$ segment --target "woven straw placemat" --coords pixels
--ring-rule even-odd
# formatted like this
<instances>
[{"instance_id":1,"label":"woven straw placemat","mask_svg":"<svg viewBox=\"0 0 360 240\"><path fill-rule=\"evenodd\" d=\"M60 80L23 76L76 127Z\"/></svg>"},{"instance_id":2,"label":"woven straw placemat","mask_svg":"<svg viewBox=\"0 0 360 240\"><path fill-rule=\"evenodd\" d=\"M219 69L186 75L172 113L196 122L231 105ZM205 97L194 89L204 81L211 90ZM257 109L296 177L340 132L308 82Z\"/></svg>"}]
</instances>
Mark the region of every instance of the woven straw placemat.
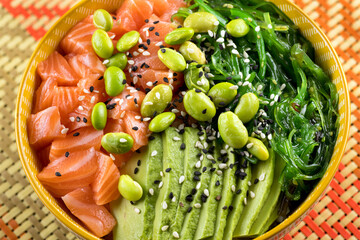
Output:
<instances>
[{"instance_id":1,"label":"woven straw placemat","mask_svg":"<svg viewBox=\"0 0 360 240\"><path fill-rule=\"evenodd\" d=\"M74 0L0 0L0 145L0 239L75 239L75 236L62 226L42 203L32 189L23 171L16 149L14 127L14 113L17 90L24 69L30 56L38 41L58 18L67 11ZM284 239L360 239L360 180L360 144L360 102L359 98L360 92L360 0L295 0L296 3L318 23L330 39L339 55L346 73L350 91L352 116L351 120L350 139L340 167L326 194L317 205L294 230L287 235Z\"/></svg>"}]
</instances>

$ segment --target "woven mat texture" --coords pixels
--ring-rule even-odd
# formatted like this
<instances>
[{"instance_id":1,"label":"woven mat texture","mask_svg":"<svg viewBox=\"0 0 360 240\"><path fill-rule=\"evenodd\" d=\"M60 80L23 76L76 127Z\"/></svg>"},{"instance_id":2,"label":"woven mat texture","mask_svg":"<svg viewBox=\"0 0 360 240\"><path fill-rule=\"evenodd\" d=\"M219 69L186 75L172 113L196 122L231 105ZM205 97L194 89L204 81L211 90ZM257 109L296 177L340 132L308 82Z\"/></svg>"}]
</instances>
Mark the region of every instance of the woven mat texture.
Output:
<instances>
[{"instance_id":1,"label":"woven mat texture","mask_svg":"<svg viewBox=\"0 0 360 240\"><path fill-rule=\"evenodd\" d=\"M0 145L0 239L75 239L75 236L62 226L42 203L32 189L23 171L16 149L14 127L14 113L17 90L22 74L30 56L38 41L58 18L68 10L75 0L0 0ZM350 139L339 169L329 187L326 194L317 205L294 230L287 235L284 239L360 239L360 156L360 98L360 0L295 0L296 3L318 23L330 39L340 57L347 76L351 101L351 120Z\"/></svg>"}]
</instances>

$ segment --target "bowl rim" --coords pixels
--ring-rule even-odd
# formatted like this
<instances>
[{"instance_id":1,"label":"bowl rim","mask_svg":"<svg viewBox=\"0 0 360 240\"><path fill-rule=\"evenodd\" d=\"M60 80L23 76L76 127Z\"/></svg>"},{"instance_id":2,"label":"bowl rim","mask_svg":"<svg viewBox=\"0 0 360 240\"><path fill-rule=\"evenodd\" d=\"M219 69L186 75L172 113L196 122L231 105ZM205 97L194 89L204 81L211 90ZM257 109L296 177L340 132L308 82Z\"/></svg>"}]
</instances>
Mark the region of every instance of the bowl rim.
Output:
<instances>
[{"instance_id":1,"label":"bowl rim","mask_svg":"<svg viewBox=\"0 0 360 240\"><path fill-rule=\"evenodd\" d=\"M329 174L326 178L322 178L317 185L318 189L317 191L312 191L309 196L297 209L297 211L292 214L274 228L255 239L257 240L268 239L290 226L306 212L320 197L323 194L333 178L338 168L345 150L349 135L350 125L350 98L345 74L339 58L335 50L330 41L315 21L311 18L299 7L294 3L289 0L283 0L292 6L299 12L316 28L322 39L326 43L328 48L335 58L335 62L338 64L341 78L345 81L341 81L344 92L344 100L345 114L344 118L345 122L344 136L343 141L339 141L339 158L335 159L334 163L325 172ZM61 210L53 206L46 198L35 180L36 177L30 173L29 165L26 158L23 153L20 138L20 109L21 98L26 78L32 63L37 53L41 48L47 37L51 34L58 24L74 11L91 0L81 0L75 4L51 26L47 32L38 43L29 60L26 69L25 69L20 83L16 102L15 117L15 134L18 153L25 173L32 187L41 201L60 222L64 226L72 230L73 233L79 237L84 237L87 239L100 239L96 237L89 231L84 228L78 228L73 222L63 221L63 216L60 212Z\"/></svg>"}]
</instances>

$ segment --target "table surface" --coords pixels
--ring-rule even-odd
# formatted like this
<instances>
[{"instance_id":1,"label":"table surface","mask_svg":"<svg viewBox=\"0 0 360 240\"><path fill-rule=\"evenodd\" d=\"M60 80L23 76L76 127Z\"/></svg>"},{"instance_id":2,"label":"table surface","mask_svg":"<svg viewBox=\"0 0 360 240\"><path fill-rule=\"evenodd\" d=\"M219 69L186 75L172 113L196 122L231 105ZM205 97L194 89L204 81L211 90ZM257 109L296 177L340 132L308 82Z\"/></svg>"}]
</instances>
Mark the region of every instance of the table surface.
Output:
<instances>
[{"instance_id":1,"label":"table surface","mask_svg":"<svg viewBox=\"0 0 360 240\"><path fill-rule=\"evenodd\" d=\"M56 20L68 10L75 0L0 0L0 145L0 239L75 239L75 236L62 226L42 203L32 189L24 173L17 153L14 129L14 113L17 91L24 69L38 41ZM297 4L317 22L332 42L341 59L347 78L350 92L351 104L351 118L350 139L345 153L339 168L325 195L316 206L294 230L287 235L284 239L360 239L360 157L360 136L359 132L360 126L360 21L360 0L294 0Z\"/></svg>"}]
</instances>

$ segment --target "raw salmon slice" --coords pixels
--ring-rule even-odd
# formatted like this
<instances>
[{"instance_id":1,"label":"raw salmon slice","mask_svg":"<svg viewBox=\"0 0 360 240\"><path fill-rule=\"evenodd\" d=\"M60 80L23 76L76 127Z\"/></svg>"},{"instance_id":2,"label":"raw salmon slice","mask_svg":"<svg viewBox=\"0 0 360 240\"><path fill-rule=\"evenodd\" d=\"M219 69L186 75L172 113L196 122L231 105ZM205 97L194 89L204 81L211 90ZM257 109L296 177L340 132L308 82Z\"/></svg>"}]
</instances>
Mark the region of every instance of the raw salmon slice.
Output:
<instances>
[{"instance_id":1,"label":"raw salmon slice","mask_svg":"<svg viewBox=\"0 0 360 240\"><path fill-rule=\"evenodd\" d=\"M169 22L171 21L171 17L177 12L180 7L186 7L186 5L185 1L181 0L167 0L168 2L168 7L163 13L160 17L162 21L165 21ZM153 0L154 2L154 4L157 8L158 4L162 4L161 2L165 0Z\"/></svg>"},{"instance_id":2,"label":"raw salmon slice","mask_svg":"<svg viewBox=\"0 0 360 240\"><path fill-rule=\"evenodd\" d=\"M45 147L38 151L36 153L40 163L40 169L44 168L45 167L49 164L50 160L49 162L49 156L51 145L50 145L46 147Z\"/></svg>"},{"instance_id":3,"label":"raw salmon slice","mask_svg":"<svg viewBox=\"0 0 360 240\"><path fill-rule=\"evenodd\" d=\"M167 21L163 21L155 15L152 15L148 23L142 26L139 31L142 38L146 40L149 39L154 42L163 42L167 34L175 29L176 29L177 25Z\"/></svg>"},{"instance_id":4,"label":"raw salmon slice","mask_svg":"<svg viewBox=\"0 0 360 240\"><path fill-rule=\"evenodd\" d=\"M38 66L37 71L43 81L46 81L51 78L51 79L55 79L57 81L58 85L75 86L80 78L77 75L70 66L64 57L56 51L50 55L45 61L39 63Z\"/></svg>"},{"instance_id":5,"label":"raw salmon slice","mask_svg":"<svg viewBox=\"0 0 360 240\"><path fill-rule=\"evenodd\" d=\"M59 87L53 90L53 98L52 105L58 107L62 118L62 121L67 115L67 114L74 110L78 105L79 88L77 87Z\"/></svg>"},{"instance_id":6,"label":"raw salmon slice","mask_svg":"<svg viewBox=\"0 0 360 240\"><path fill-rule=\"evenodd\" d=\"M110 157L97 151L98 161L98 170L96 174L96 178L91 185L92 190L94 194L94 200L97 205L103 205L117 199L120 195L118 188L118 184L120 173L113 161Z\"/></svg>"},{"instance_id":7,"label":"raw salmon slice","mask_svg":"<svg viewBox=\"0 0 360 240\"><path fill-rule=\"evenodd\" d=\"M141 119L137 119L136 116L138 116L138 113L129 111L128 110L125 114L124 118L125 130L129 135L131 135L134 140L134 145L133 143L132 151L135 151L141 147L147 145L148 143L148 138L150 134L150 132L148 128L149 122L147 121L142 121Z\"/></svg>"},{"instance_id":8,"label":"raw salmon slice","mask_svg":"<svg viewBox=\"0 0 360 240\"><path fill-rule=\"evenodd\" d=\"M65 154L61 157L49 163L37 176L43 185L53 194L57 197L62 196L71 191L79 187L83 187L90 184L94 181L98 169L98 165L96 153L94 147L84 151L73 152Z\"/></svg>"},{"instance_id":9,"label":"raw salmon slice","mask_svg":"<svg viewBox=\"0 0 360 240\"><path fill-rule=\"evenodd\" d=\"M35 149L39 149L48 145L55 139L65 137L65 134L60 133L64 127L60 121L60 115L58 107L53 106L35 114L31 114L27 120L27 124L29 140L30 145Z\"/></svg>"},{"instance_id":10,"label":"raw salmon slice","mask_svg":"<svg viewBox=\"0 0 360 240\"><path fill-rule=\"evenodd\" d=\"M148 0L125 0L123 4L121 6L117 11L117 17L118 21L123 19L122 15L124 14L128 17L131 16L133 21L136 25L137 29L144 25L146 19L150 18L150 17L153 13L153 2Z\"/></svg>"},{"instance_id":11,"label":"raw salmon slice","mask_svg":"<svg viewBox=\"0 0 360 240\"><path fill-rule=\"evenodd\" d=\"M103 75L106 68L102 63L102 62L95 53L90 52L88 53L79 54L75 55L71 54L65 57L67 60L72 69L76 72L76 74L82 78L86 78L90 75L94 74L95 75L99 74L99 77Z\"/></svg>"},{"instance_id":12,"label":"raw salmon slice","mask_svg":"<svg viewBox=\"0 0 360 240\"><path fill-rule=\"evenodd\" d=\"M82 128L68 134L65 138L56 140L52 143L50 151L50 161L53 161L58 158L64 156L66 152L72 153L78 151L94 147L95 150L99 150L101 146L101 139L103 135L103 131L98 131L91 127Z\"/></svg>"},{"instance_id":13,"label":"raw salmon slice","mask_svg":"<svg viewBox=\"0 0 360 240\"><path fill-rule=\"evenodd\" d=\"M79 188L65 195L62 199L73 215L80 219L97 237L102 237L110 233L113 228L116 224L116 220L114 218L104 206L100 206L96 204L93 198L93 193L90 187L82 187L84 188Z\"/></svg>"},{"instance_id":14,"label":"raw salmon slice","mask_svg":"<svg viewBox=\"0 0 360 240\"><path fill-rule=\"evenodd\" d=\"M55 79L51 78L50 78L46 81L42 81L41 84L37 90L36 89L34 100L34 107L33 112L36 113L45 109L52 106L53 96L54 96L53 91L55 91L57 87L57 83Z\"/></svg>"}]
</instances>

